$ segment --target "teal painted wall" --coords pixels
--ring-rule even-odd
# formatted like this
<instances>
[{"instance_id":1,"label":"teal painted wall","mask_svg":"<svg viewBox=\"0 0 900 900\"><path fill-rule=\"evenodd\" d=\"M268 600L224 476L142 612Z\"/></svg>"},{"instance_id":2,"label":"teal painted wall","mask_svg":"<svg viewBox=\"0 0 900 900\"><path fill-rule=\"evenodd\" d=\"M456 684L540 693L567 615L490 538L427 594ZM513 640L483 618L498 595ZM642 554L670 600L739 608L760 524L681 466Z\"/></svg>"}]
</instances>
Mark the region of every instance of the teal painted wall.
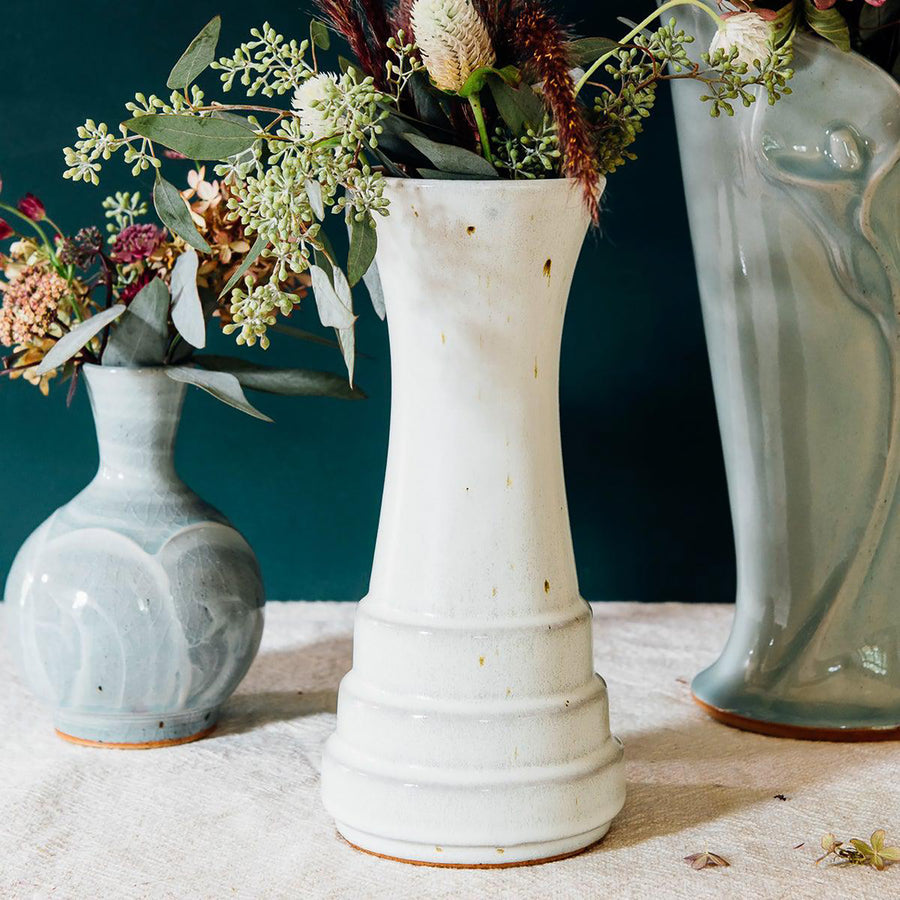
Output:
<instances>
[{"instance_id":1,"label":"teal painted wall","mask_svg":"<svg viewBox=\"0 0 900 900\"><path fill-rule=\"evenodd\" d=\"M576 275L564 340L561 395L565 466L582 592L589 600L732 601L734 566L730 521L670 105L665 91L657 113L636 149L641 159L610 178L602 233L588 237ZM371 399L351 404L321 399L255 398L277 421L273 426L243 416L194 391L189 393L178 451L178 466L187 483L229 515L259 553L270 598L356 600L365 593L376 532L386 451L390 391L389 356L385 327L366 309L360 321L358 379ZM86 116L117 123L131 92L162 92L167 72L187 41L217 11L225 16L221 47L231 49L250 27L268 19L283 33L301 35L306 23L298 4L287 0L164 0L136 5L105 0L83 4L46 0L26 15L4 16L0 22L3 71L0 81L0 167L6 201L31 191L41 196L66 231L97 222L105 193L134 187L124 168L110 166L100 190L63 181L60 151ZM84 391L68 411L61 391L44 400L29 384L0 382L1 464L5 501L0 523L0 571L4 576L17 548L33 528L88 481L96 467L95 438ZM279 339L265 357L270 362L341 369L335 352ZM621 34L613 14L593 12L601 3L560 3L579 19L583 35ZM302 310L298 325L315 328L314 303ZM636 19L651 3L616 3ZM214 347L227 352L232 341L217 334Z\"/></svg>"}]
</instances>

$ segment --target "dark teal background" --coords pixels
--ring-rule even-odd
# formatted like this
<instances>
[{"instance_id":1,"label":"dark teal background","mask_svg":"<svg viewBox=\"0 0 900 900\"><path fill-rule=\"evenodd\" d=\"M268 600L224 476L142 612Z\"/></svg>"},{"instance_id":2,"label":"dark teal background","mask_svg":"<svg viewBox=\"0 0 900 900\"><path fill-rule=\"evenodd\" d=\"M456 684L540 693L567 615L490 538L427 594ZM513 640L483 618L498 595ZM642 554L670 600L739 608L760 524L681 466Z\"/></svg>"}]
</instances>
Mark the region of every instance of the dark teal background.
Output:
<instances>
[{"instance_id":1,"label":"dark teal background","mask_svg":"<svg viewBox=\"0 0 900 900\"><path fill-rule=\"evenodd\" d=\"M561 390L564 460L582 592L588 600L732 601L734 564L730 521L668 90L664 87L658 110L635 149L641 158L609 179L602 233L588 237L574 282L564 340ZM387 331L360 296L359 348L358 381L371 398L358 404L316 399L252 398L277 420L272 426L244 416L199 393L190 390L178 447L179 472L195 490L230 516L260 556L270 598L356 600L366 592L377 524L387 443L390 390ZM63 181L61 151L85 117L116 123L126 116L122 106L136 91L164 93L167 73L190 38L218 11L225 17L220 48L228 51L265 19L288 36L304 37L307 18L292 0L162 0L144 4L47 0L27 12L0 18L0 173L6 203L31 190L40 196L64 231L101 221L105 194L137 187L122 165L108 165L99 189ZM85 393L67 411L63 389L46 399L25 382L0 382L1 459L4 503L0 526L0 573L5 575L14 554L31 530L88 482L96 467L95 438ZM622 34L613 14L592 12L602 4L639 19L653 4L623 0L616 3L561 3L585 36ZM341 369L337 353L279 337L265 356L266 362ZM296 324L315 328L315 304L308 302ZM229 352L232 340L216 334L215 349ZM175 165L168 177L180 184L185 172ZM149 196L150 177L138 181Z\"/></svg>"}]
</instances>

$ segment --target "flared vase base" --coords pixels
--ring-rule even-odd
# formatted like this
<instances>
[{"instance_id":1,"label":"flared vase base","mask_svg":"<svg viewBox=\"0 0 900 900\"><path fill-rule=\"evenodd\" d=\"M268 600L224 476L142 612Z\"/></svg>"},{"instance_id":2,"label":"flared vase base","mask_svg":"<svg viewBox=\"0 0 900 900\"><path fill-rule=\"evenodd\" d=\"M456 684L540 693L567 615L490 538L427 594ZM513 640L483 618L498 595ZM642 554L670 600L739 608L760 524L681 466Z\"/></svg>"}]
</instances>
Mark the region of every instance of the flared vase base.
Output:
<instances>
[{"instance_id":1,"label":"flared vase base","mask_svg":"<svg viewBox=\"0 0 900 900\"><path fill-rule=\"evenodd\" d=\"M389 839L374 835L337 823L338 832L354 849L377 857L411 865L463 869L497 869L539 865L565 859L587 851L601 840L609 830L611 821L602 826L568 838L507 846L445 846Z\"/></svg>"},{"instance_id":2,"label":"flared vase base","mask_svg":"<svg viewBox=\"0 0 900 900\"><path fill-rule=\"evenodd\" d=\"M751 718L712 705L699 698L696 694L692 694L694 700L702 710L714 719L733 728L774 737L801 740L843 742L867 742L900 740L900 725L867 728L851 727L846 728L797 725Z\"/></svg>"},{"instance_id":3,"label":"flared vase base","mask_svg":"<svg viewBox=\"0 0 900 900\"><path fill-rule=\"evenodd\" d=\"M217 725L218 710L202 710L168 716L164 714L134 717L94 716L87 714L58 714L55 721L56 734L64 740L78 745L108 749L135 750L163 748L198 741L212 734Z\"/></svg>"}]
</instances>

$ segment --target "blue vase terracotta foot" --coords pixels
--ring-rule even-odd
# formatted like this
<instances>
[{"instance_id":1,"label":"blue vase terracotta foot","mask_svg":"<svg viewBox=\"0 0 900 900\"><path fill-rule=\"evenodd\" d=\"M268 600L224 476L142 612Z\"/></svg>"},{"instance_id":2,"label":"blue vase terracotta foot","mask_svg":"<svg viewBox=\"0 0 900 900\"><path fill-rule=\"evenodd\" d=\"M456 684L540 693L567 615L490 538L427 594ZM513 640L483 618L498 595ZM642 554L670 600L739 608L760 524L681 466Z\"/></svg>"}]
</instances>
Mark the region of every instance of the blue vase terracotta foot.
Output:
<instances>
[{"instance_id":1,"label":"blue vase terracotta foot","mask_svg":"<svg viewBox=\"0 0 900 900\"><path fill-rule=\"evenodd\" d=\"M219 717L219 709L208 709L184 712L169 715L162 713L135 715L118 715L90 714L58 710L54 722L57 734L62 738L76 744L113 749L148 749L188 743L204 738L214 731Z\"/></svg>"}]
</instances>

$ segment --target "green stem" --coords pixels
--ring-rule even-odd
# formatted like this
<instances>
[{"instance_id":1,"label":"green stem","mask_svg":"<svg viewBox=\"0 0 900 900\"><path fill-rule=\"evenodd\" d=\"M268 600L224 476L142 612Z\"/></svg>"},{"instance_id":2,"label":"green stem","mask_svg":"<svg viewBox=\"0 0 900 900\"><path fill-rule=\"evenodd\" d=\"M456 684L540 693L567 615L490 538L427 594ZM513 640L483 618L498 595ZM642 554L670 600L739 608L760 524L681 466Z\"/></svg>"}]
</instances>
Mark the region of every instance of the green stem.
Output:
<instances>
[{"instance_id":1,"label":"green stem","mask_svg":"<svg viewBox=\"0 0 900 900\"><path fill-rule=\"evenodd\" d=\"M639 34L650 24L670 9L678 6L687 5L694 6L702 10L711 17L720 29L725 21L719 16L705 3L700 0L669 0L640 23L620 41L620 45L626 44ZM618 52L619 47L604 54L595 61L576 84L574 91L576 96L597 70L608 59Z\"/></svg>"},{"instance_id":2,"label":"green stem","mask_svg":"<svg viewBox=\"0 0 900 900\"><path fill-rule=\"evenodd\" d=\"M43 230L31 219L23 214L15 208L0 202L0 209L17 217L31 226L37 233L44 244L48 249L52 250L51 245Z\"/></svg>"},{"instance_id":3,"label":"green stem","mask_svg":"<svg viewBox=\"0 0 900 900\"><path fill-rule=\"evenodd\" d=\"M484 117L483 108L478 93L473 93L468 98L469 103L473 112L477 125L483 153L486 160L493 165L494 161L492 156Z\"/></svg>"}]
</instances>

